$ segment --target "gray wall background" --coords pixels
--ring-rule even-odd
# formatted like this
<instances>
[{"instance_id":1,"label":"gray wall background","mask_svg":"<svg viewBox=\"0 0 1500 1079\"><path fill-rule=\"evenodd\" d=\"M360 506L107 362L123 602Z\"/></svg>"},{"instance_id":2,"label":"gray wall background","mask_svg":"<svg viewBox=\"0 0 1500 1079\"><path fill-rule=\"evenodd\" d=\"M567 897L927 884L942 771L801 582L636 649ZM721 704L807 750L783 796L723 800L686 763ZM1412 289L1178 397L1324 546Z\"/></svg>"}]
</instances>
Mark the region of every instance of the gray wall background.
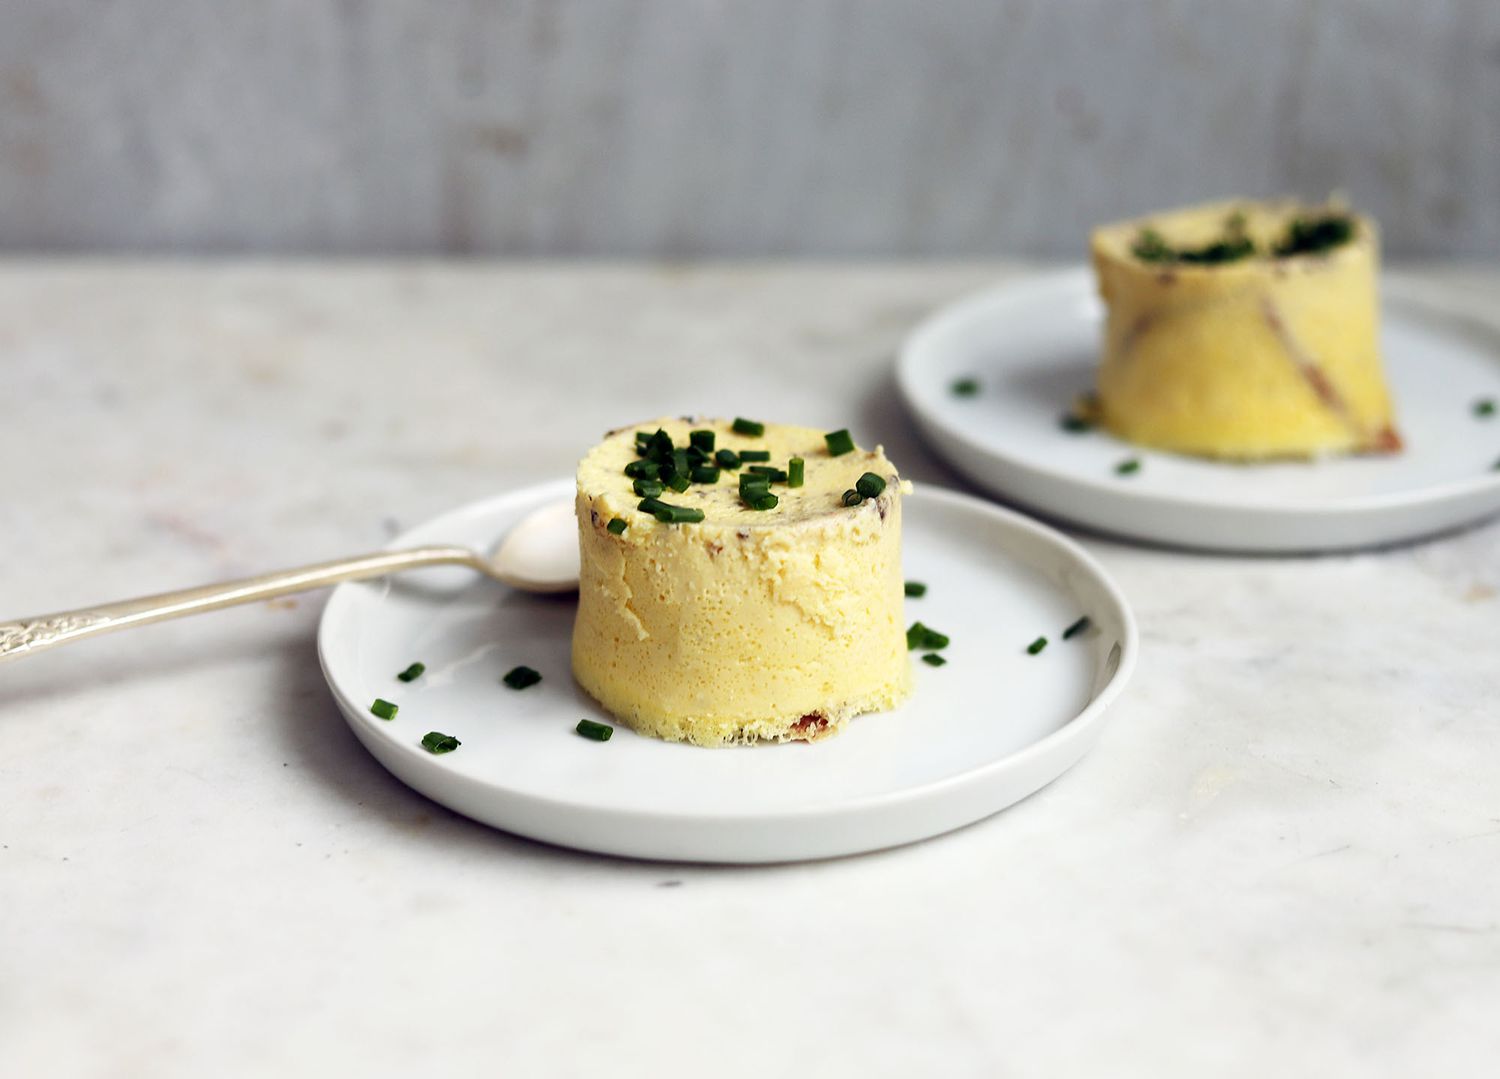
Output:
<instances>
[{"instance_id":1,"label":"gray wall background","mask_svg":"<svg viewBox=\"0 0 1500 1079\"><path fill-rule=\"evenodd\" d=\"M1320 195L1339 187L1383 220L1389 249L1409 256L1500 256L1500 0L273 0L0 0L0 247L13 250L328 253L477 253L518 256L943 256L1076 254L1091 223L1163 205L1232 193Z\"/></svg>"}]
</instances>

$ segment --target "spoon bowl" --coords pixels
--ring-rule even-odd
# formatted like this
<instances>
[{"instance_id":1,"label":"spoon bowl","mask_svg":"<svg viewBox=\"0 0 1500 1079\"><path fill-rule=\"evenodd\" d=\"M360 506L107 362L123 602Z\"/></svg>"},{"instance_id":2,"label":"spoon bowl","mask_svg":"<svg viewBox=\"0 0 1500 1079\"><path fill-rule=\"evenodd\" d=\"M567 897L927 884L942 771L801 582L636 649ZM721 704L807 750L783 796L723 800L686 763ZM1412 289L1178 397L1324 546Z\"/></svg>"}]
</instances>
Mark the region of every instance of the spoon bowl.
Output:
<instances>
[{"instance_id":1,"label":"spoon bowl","mask_svg":"<svg viewBox=\"0 0 1500 1079\"><path fill-rule=\"evenodd\" d=\"M571 500L559 500L537 509L518 522L495 547L489 560L488 574L517 589L540 593L552 593L576 590L579 582L580 564L574 505Z\"/></svg>"}]
</instances>

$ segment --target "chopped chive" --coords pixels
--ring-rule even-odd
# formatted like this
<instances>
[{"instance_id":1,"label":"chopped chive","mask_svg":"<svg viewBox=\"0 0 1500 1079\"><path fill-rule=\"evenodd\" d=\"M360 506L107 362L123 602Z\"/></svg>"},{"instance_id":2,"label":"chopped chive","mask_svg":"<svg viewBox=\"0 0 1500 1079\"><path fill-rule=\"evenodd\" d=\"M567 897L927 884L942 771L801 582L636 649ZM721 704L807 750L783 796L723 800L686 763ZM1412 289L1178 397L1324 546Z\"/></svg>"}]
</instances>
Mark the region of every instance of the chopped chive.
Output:
<instances>
[{"instance_id":1,"label":"chopped chive","mask_svg":"<svg viewBox=\"0 0 1500 1079\"><path fill-rule=\"evenodd\" d=\"M1068 640L1088 629L1091 625L1091 619L1087 616L1083 616L1070 625L1063 631L1062 636L1063 640Z\"/></svg>"},{"instance_id":2,"label":"chopped chive","mask_svg":"<svg viewBox=\"0 0 1500 1079\"><path fill-rule=\"evenodd\" d=\"M856 485L856 491L865 498L876 498L886 489L886 481L876 474L867 471L858 478Z\"/></svg>"},{"instance_id":3,"label":"chopped chive","mask_svg":"<svg viewBox=\"0 0 1500 1079\"><path fill-rule=\"evenodd\" d=\"M918 621L913 623L907 631L906 636L909 650L940 650L948 646L951 640L948 636L934 630Z\"/></svg>"},{"instance_id":4,"label":"chopped chive","mask_svg":"<svg viewBox=\"0 0 1500 1079\"><path fill-rule=\"evenodd\" d=\"M978 381L971 377L956 379L950 385L950 391L953 395L961 397L973 397L979 393L980 386Z\"/></svg>"},{"instance_id":5,"label":"chopped chive","mask_svg":"<svg viewBox=\"0 0 1500 1079\"><path fill-rule=\"evenodd\" d=\"M863 499L857 490L851 488L845 491L841 498L842 505L847 507L860 505Z\"/></svg>"},{"instance_id":6,"label":"chopped chive","mask_svg":"<svg viewBox=\"0 0 1500 1079\"><path fill-rule=\"evenodd\" d=\"M409 683L416 680L424 673L426 668L424 663L418 662L414 662L396 676L402 683Z\"/></svg>"},{"instance_id":7,"label":"chopped chive","mask_svg":"<svg viewBox=\"0 0 1500 1079\"><path fill-rule=\"evenodd\" d=\"M431 754L442 754L451 752L462 744L458 739L450 735L446 735L436 731L432 731L423 736L421 743Z\"/></svg>"},{"instance_id":8,"label":"chopped chive","mask_svg":"<svg viewBox=\"0 0 1500 1079\"><path fill-rule=\"evenodd\" d=\"M503 683L514 690L522 690L540 682L542 678L539 672L525 665L521 665L510 670L502 679Z\"/></svg>"},{"instance_id":9,"label":"chopped chive","mask_svg":"<svg viewBox=\"0 0 1500 1079\"><path fill-rule=\"evenodd\" d=\"M658 521L664 523L697 523L704 520L704 511L700 509L672 505L658 501L651 511Z\"/></svg>"},{"instance_id":10,"label":"chopped chive","mask_svg":"<svg viewBox=\"0 0 1500 1079\"><path fill-rule=\"evenodd\" d=\"M606 742L612 737L613 727L585 719L579 721L575 729L576 733L588 739L600 742Z\"/></svg>"},{"instance_id":11,"label":"chopped chive","mask_svg":"<svg viewBox=\"0 0 1500 1079\"><path fill-rule=\"evenodd\" d=\"M770 452L763 450L743 450L739 452L739 457L742 462L766 462L770 460Z\"/></svg>"},{"instance_id":12,"label":"chopped chive","mask_svg":"<svg viewBox=\"0 0 1500 1079\"><path fill-rule=\"evenodd\" d=\"M764 423L737 417L733 422L732 428L735 433L756 437L764 436Z\"/></svg>"},{"instance_id":13,"label":"chopped chive","mask_svg":"<svg viewBox=\"0 0 1500 1079\"><path fill-rule=\"evenodd\" d=\"M627 477L654 480L658 479L660 474L660 465L653 461L641 459L631 462L625 466L624 473Z\"/></svg>"},{"instance_id":14,"label":"chopped chive","mask_svg":"<svg viewBox=\"0 0 1500 1079\"><path fill-rule=\"evenodd\" d=\"M1143 262L1154 263L1166 263L1177 262L1212 265L1238 261L1256 253L1254 241L1244 234L1243 215L1231 215L1225 222L1226 236L1194 249L1173 249L1157 231L1148 227L1141 230L1131 248L1132 254Z\"/></svg>"},{"instance_id":15,"label":"chopped chive","mask_svg":"<svg viewBox=\"0 0 1500 1079\"><path fill-rule=\"evenodd\" d=\"M377 698L370 707L370 712L382 720L390 720L394 719L399 709L398 705L386 700Z\"/></svg>"},{"instance_id":16,"label":"chopped chive","mask_svg":"<svg viewBox=\"0 0 1500 1079\"><path fill-rule=\"evenodd\" d=\"M720 449L715 453L714 460L721 469L734 470L739 468L741 464L740 456L730 449Z\"/></svg>"},{"instance_id":17,"label":"chopped chive","mask_svg":"<svg viewBox=\"0 0 1500 1079\"><path fill-rule=\"evenodd\" d=\"M769 466L751 466L747 469L749 473L763 476L772 482L786 482L788 478L788 474L786 471Z\"/></svg>"},{"instance_id":18,"label":"chopped chive","mask_svg":"<svg viewBox=\"0 0 1500 1079\"><path fill-rule=\"evenodd\" d=\"M1079 434L1091 431L1094 425L1086 419L1071 412L1063 414L1059 420L1060 428L1070 433Z\"/></svg>"},{"instance_id":19,"label":"chopped chive","mask_svg":"<svg viewBox=\"0 0 1500 1079\"><path fill-rule=\"evenodd\" d=\"M1256 249L1253 239L1240 235L1212 242L1199 249L1179 251L1177 258L1186 263L1212 265L1237 261L1255 254Z\"/></svg>"},{"instance_id":20,"label":"chopped chive","mask_svg":"<svg viewBox=\"0 0 1500 1079\"><path fill-rule=\"evenodd\" d=\"M645 497L637 505L638 510L654 515L658 508L666 505L654 497Z\"/></svg>"},{"instance_id":21,"label":"chopped chive","mask_svg":"<svg viewBox=\"0 0 1500 1079\"><path fill-rule=\"evenodd\" d=\"M704 484L718 484L720 477L720 471L716 466L702 465L693 469L691 473L691 479L693 483Z\"/></svg>"},{"instance_id":22,"label":"chopped chive","mask_svg":"<svg viewBox=\"0 0 1500 1079\"><path fill-rule=\"evenodd\" d=\"M687 449L675 449L672 453L672 470L675 474L686 476L690 471L691 466Z\"/></svg>"},{"instance_id":23,"label":"chopped chive","mask_svg":"<svg viewBox=\"0 0 1500 1079\"><path fill-rule=\"evenodd\" d=\"M1321 218L1292 220L1285 238L1275 247L1274 252L1279 258L1301 254L1321 254L1350 240L1354 233L1354 221L1344 214L1329 214Z\"/></svg>"},{"instance_id":24,"label":"chopped chive","mask_svg":"<svg viewBox=\"0 0 1500 1079\"><path fill-rule=\"evenodd\" d=\"M1027 653L1031 655L1037 655L1047 646L1048 642L1047 637L1037 637L1026 649Z\"/></svg>"},{"instance_id":25,"label":"chopped chive","mask_svg":"<svg viewBox=\"0 0 1500 1079\"><path fill-rule=\"evenodd\" d=\"M627 523L623 518L615 517L607 525L607 531L616 536L623 534L628 527Z\"/></svg>"},{"instance_id":26,"label":"chopped chive","mask_svg":"<svg viewBox=\"0 0 1500 1079\"><path fill-rule=\"evenodd\" d=\"M1172 250L1161 235L1154 229L1148 227L1141 230L1133 244L1131 249L1136 258L1148 262L1171 261L1175 256Z\"/></svg>"},{"instance_id":27,"label":"chopped chive","mask_svg":"<svg viewBox=\"0 0 1500 1079\"><path fill-rule=\"evenodd\" d=\"M738 485L742 490L748 487L768 487L772 479L763 473L758 473L746 471L739 474L738 479Z\"/></svg>"},{"instance_id":28,"label":"chopped chive","mask_svg":"<svg viewBox=\"0 0 1500 1079\"><path fill-rule=\"evenodd\" d=\"M847 429L842 429L825 435L825 440L829 454L833 456L840 456L853 451L855 447L852 437Z\"/></svg>"},{"instance_id":29,"label":"chopped chive","mask_svg":"<svg viewBox=\"0 0 1500 1079\"><path fill-rule=\"evenodd\" d=\"M648 444L652 436L651 432L643 430L637 430L635 433L635 440L638 445Z\"/></svg>"},{"instance_id":30,"label":"chopped chive","mask_svg":"<svg viewBox=\"0 0 1500 1079\"><path fill-rule=\"evenodd\" d=\"M639 478L633 481L633 489L635 494L642 497L653 498L662 494L664 489L663 483L658 480Z\"/></svg>"},{"instance_id":31,"label":"chopped chive","mask_svg":"<svg viewBox=\"0 0 1500 1079\"><path fill-rule=\"evenodd\" d=\"M944 665L948 662L942 655L935 653L928 653L921 657L922 661L927 664L934 667L939 667Z\"/></svg>"},{"instance_id":32,"label":"chopped chive","mask_svg":"<svg viewBox=\"0 0 1500 1079\"><path fill-rule=\"evenodd\" d=\"M657 459L670 456L674 447L672 439L663 429L659 429L650 436L646 443L647 456Z\"/></svg>"},{"instance_id":33,"label":"chopped chive","mask_svg":"<svg viewBox=\"0 0 1500 1079\"><path fill-rule=\"evenodd\" d=\"M666 481L666 485L675 492L680 493L685 492L691 484L690 473L686 470L674 474L670 479Z\"/></svg>"},{"instance_id":34,"label":"chopped chive","mask_svg":"<svg viewBox=\"0 0 1500 1079\"><path fill-rule=\"evenodd\" d=\"M904 587L904 594L908 597L918 598L924 596L927 590L927 585L923 583L914 581L906 581Z\"/></svg>"},{"instance_id":35,"label":"chopped chive","mask_svg":"<svg viewBox=\"0 0 1500 1079\"><path fill-rule=\"evenodd\" d=\"M1483 398L1475 401L1473 405L1473 412L1476 417L1483 418L1487 418L1496 414L1497 409L1497 405L1495 400L1491 398Z\"/></svg>"},{"instance_id":36,"label":"chopped chive","mask_svg":"<svg viewBox=\"0 0 1500 1079\"><path fill-rule=\"evenodd\" d=\"M1139 471L1141 467L1141 461L1137 458L1129 458L1118 463L1115 468L1115 472L1120 475L1128 475L1133 474Z\"/></svg>"},{"instance_id":37,"label":"chopped chive","mask_svg":"<svg viewBox=\"0 0 1500 1079\"><path fill-rule=\"evenodd\" d=\"M789 460L787 472L787 485L792 488L799 488L803 486L805 481L805 463L802 457L793 457Z\"/></svg>"},{"instance_id":38,"label":"chopped chive","mask_svg":"<svg viewBox=\"0 0 1500 1079\"><path fill-rule=\"evenodd\" d=\"M714 453L716 438L716 433L712 430L703 429L690 432L689 439L692 447L709 454Z\"/></svg>"},{"instance_id":39,"label":"chopped chive","mask_svg":"<svg viewBox=\"0 0 1500 1079\"><path fill-rule=\"evenodd\" d=\"M710 455L695 447L690 447L686 452L687 462L690 468L696 468L711 463L712 459Z\"/></svg>"},{"instance_id":40,"label":"chopped chive","mask_svg":"<svg viewBox=\"0 0 1500 1079\"><path fill-rule=\"evenodd\" d=\"M766 511L775 508L779 503L779 497L771 493L764 493L756 496L748 501L751 509L759 511Z\"/></svg>"}]
</instances>

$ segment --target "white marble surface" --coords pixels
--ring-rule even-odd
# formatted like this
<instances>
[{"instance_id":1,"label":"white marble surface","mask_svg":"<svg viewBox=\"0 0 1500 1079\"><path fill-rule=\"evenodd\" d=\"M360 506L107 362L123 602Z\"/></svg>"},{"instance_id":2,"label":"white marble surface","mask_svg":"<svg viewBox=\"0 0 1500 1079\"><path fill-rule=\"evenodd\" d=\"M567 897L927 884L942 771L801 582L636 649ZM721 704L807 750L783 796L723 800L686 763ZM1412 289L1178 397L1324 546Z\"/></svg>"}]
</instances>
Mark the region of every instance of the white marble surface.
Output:
<instances>
[{"instance_id":1,"label":"white marble surface","mask_svg":"<svg viewBox=\"0 0 1500 1079\"><path fill-rule=\"evenodd\" d=\"M1500 1052L1500 662L1500 524L1426 543L1347 557L1256 559L1191 556L1084 537L1137 606L1144 660L1098 750L1048 790L960 833L873 856L760 870L641 864L576 854L511 838L449 814L399 785L357 746L325 692L313 650L317 596L154 627L42 654L0 671L0 1075L400 1075L1489 1075ZM570 469L576 453L608 426L661 411L751 412L878 435L918 481L955 482L916 442L891 392L889 362L905 328L932 306L1008 271L1002 266L785 267L313 266L0 263L0 370L5 382L0 614L25 615L359 550L447 506ZM1444 271L1454 288L1493 306L1500 272Z\"/></svg>"}]
</instances>

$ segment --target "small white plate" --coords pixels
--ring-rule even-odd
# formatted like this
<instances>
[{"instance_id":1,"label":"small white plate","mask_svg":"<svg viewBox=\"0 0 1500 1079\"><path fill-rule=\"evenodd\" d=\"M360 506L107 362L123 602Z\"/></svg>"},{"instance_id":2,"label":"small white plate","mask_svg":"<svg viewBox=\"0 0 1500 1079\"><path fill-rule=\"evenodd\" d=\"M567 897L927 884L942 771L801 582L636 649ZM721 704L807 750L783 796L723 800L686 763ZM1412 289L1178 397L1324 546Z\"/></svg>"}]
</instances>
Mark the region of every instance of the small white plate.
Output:
<instances>
[{"instance_id":1,"label":"small white plate","mask_svg":"<svg viewBox=\"0 0 1500 1079\"><path fill-rule=\"evenodd\" d=\"M461 570L426 570L383 582L341 585L332 595L319 626L319 650L326 678L358 739L400 780L455 811L510 832L565 846L641 858L734 863L787 861L850 854L919 840L981 819L1031 794L1064 772L1096 741L1104 714L1129 677L1137 651L1137 628L1121 594L1089 555L1052 530L978 499L939 490L920 490L907 501L903 539L906 574L930 586L925 598L907 599L907 615L951 636L947 665L936 669L912 657L915 686L910 700L896 711L855 718L842 734L817 743L707 749L644 738L617 724L612 740L597 744L574 733L580 718L614 723L571 679L569 655L575 596L528 596ZM405 534L393 546L457 542L486 550L529 510L574 493L571 481L559 481L457 509ZM516 692L500 683L507 670L523 663L543 673L541 684ZM434 729L462 740L455 752L432 756L419 742ZM377 696L400 706L395 720L383 722L368 711ZM394 675L416 660L428 665L421 679L404 685ZM1060 631L1086 613L1094 628L1065 642ZM1041 634L1051 642L1039 656L1027 655L1026 645Z\"/></svg>"},{"instance_id":2,"label":"small white plate","mask_svg":"<svg viewBox=\"0 0 1500 1079\"><path fill-rule=\"evenodd\" d=\"M1378 545L1436 533L1500 512L1500 416L1479 420L1471 409L1476 398L1500 396L1500 325L1481 322L1433 286L1389 276L1382 282L1383 353L1406 449L1397 455L1235 465L1144 450L1097 431L1075 436L1059 428L1058 420L1079 394L1092 388L1100 338L1101 307L1087 271L1075 270L1007 284L960 301L928 318L907 339L898 368L899 389L926 437L952 464L989 491L1045 514L1120 535L1175 545L1219 550L1296 552ZM950 385L968 375L982 383L977 397L955 397ZM1115 465L1133 456L1143 463L1133 475L1116 475Z\"/></svg>"}]
</instances>

